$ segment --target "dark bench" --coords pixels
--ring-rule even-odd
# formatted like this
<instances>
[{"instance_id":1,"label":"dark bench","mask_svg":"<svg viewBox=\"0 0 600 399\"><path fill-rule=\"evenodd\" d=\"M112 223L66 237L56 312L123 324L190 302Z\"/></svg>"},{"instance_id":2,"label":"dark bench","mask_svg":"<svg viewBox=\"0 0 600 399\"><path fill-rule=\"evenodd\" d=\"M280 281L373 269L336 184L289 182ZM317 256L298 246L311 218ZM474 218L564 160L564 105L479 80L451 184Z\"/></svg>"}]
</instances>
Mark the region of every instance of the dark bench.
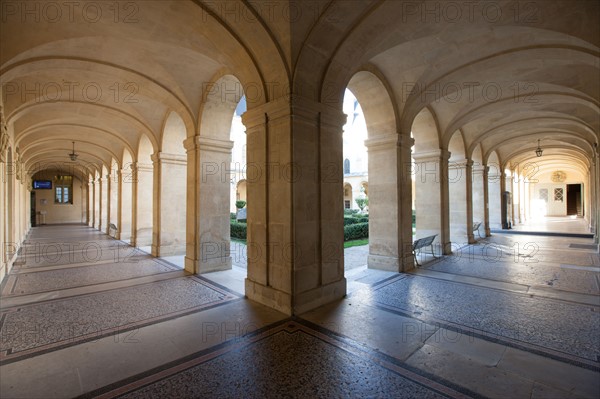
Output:
<instances>
[{"instance_id":1,"label":"dark bench","mask_svg":"<svg viewBox=\"0 0 600 399\"><path fill-rule=\"evenodd\" d=\"M422 248L429 246L431 247L431 252L433 257L436 258L433 247L433 242L438 234L436 234L431 236L421 238L414 241L412 249L413 254L415 262L416 262L417 266L420 266L419 261L418 263L416 251L419 251L419 254Z\"/></svg>"},{"instance_id":2,"label":"dark bench","mask_svg":"<svg viewBox=\"0 0 600 399\"><path fill-rule=\"evenodd\" d=\"M482 222L475 222L473 225L473 232L477 231L479 237L482 238L483 238L480 233L479 231L480 225L481 227Z\"/></svg>"}]
</instances>

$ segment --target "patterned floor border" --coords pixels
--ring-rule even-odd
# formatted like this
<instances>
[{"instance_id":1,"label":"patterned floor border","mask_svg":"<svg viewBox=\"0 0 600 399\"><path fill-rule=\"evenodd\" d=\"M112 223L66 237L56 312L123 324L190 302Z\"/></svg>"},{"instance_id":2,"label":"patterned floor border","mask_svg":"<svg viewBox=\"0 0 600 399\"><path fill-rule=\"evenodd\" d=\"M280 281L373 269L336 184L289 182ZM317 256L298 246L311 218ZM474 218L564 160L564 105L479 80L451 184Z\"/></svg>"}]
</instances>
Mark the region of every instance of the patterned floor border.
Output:
<instances>
[{"instance_id":1,"label":"patterned floor border","mask_svg":"<svg viewBox=\"0 0 600 399\"><path fill-rule=\"evenodd\" d=\"M485 340L489 342L496 343L521 350L538 355L570 364L597 372L600 372L600 358L596 361L589 359L582 358L578 356L533 344L527 342L469 327L464 325L422 314L421 316L417 317L410 311L405 309L384 304L373 299L373 307L404 317L413 319L461 334ZM375 291L379 289L408 277L408 275L400 275L389 278L373 287L372 290Z\"/></svg>"},{"instance_id":2,"label":"patterned floor border","mask_svg":"<svg viewBox=\"0 0 600 399\"><path fill-rule=\"evenodd\" d=\"M290 334L301 333L308 334L336 348L377 365L428 389L432 390L444 396L457 399L474 398L481 398L480 395L447 381L406 365L394 358L366 348L350 339L297 317L292 317L250 333L244 336L195 353L182 358L77 397L83 399L93 398L104 399L116 398L135 391L222 356L230 352L241 350L262 340L281 332Z\"/></svg>"},{"instance_id":3,"label":"patterned floor border","mask_svg":"<svg viewBox=\"0 0 600 399\"><path fill-rule=\"evenodd\" d=\"M35 273L45 273L53 270L29 270L26 268L15 267L6 277L6 282L2 289L0 294L2 298L9 298L35 294L39 294L63 290L85 287L124 281L134 280L140 278L159 275L166 273L170 273L181 270L181 268L168 262L160 260L157 258L141 258L145 261L150 260L164 266L169 268L170 270L161 272L151 273L128 278L117 278L117 279L78 285L69 287L60 287L48 290L19 293L14 292L20 275ZM96 263L85 265L74 265L70 268L84 268L92 266L98 266L115 264L115 262L109 262L105 263Z\"/></svg>"},{"instance_id":4,"label":"patterned floor border","mask_svg":"<svg viewBox=\"0 0 600 399\"><path fill-rule=\"evenodd\" d=\"M220 286L203 279L191 275L178 278L189 278L223 295L219 301L215 302L204 303L193 307L134 322L103 330L90 333L75 337L70 337L66 339L26 350L16 352L12 352L11 349L0 351L0 366L40 355L57 350L96 340L110 336L120 334L151 325L225 305L234 301L243 299L240 295L229 290L225 290ZM23 305L19 305L12 308L7 308L0 311L0 331L2 331L6 316L8 313L16 311L21 308L39 305L42 302L37 302L31 304ZM92 296L100 293L96 292L66 298L62 298L45 301L43 303L66 301L75 298L85 296ZM132 288L132 286L117 288L109 291L124 290ZM153 282L149 282L138 286L153 284Z\"/></svg>"}]
</instances>

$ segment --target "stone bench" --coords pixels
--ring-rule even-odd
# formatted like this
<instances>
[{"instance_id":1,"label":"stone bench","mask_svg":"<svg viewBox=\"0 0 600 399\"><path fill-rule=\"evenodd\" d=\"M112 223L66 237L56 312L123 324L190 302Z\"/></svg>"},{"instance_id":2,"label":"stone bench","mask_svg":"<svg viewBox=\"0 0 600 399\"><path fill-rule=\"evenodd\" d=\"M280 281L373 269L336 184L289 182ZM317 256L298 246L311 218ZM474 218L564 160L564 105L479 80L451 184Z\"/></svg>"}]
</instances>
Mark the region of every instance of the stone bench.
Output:
<instances>
[{"instance_id":1,"label":"stone bench","mask_svg":"<svg viewBox=\"0 0 600 399\"><path fill-rule=\"evenodd\" d=\"M434 235L425 237L418 239L413 242L412 250L415 262L416 262L417 266L420 266L419 261L418 263L416 251L419 251L419 254L422 248L429 246L431 247L431 252L433 257L436 258L433 247L433 242L436 238L437 234Z\"/></svg>"},{"instance_id":2,"label":"stone bench","mask_svg":"<svg viewBox=\"0 0 600 399\"><path fill-rule=\"evenodd\" d=\"M475 222L473 225L473 232L477 231L479 237L482 238L483 238L480 233L479 231L480 225L481 227L482 222Z\"/></svg>"}]
</instances>

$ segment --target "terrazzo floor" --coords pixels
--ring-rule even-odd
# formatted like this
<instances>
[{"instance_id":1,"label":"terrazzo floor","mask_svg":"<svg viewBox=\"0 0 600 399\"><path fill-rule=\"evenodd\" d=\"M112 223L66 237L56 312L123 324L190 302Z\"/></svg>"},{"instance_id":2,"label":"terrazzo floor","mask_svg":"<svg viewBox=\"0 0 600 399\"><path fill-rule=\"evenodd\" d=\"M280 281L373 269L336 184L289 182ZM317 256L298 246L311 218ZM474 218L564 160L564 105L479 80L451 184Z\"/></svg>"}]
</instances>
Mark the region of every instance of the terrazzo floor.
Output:
<instances>
[{"instance_id":1,"label":"terrazzo floor","mask_svg":"<svg viewBox=\"0 0 600 399\"><path fill-rule=\"evenodd\" d=\"M503 234L487 238L452 255L437 259L425 258L423 266L407 274L374 271L365 267L368 246L348 248L346 271L349 295L344 299L292 318L250 301L226 287L228 274L194 276L185 274L173 261L155 259L140 251L132 251L126 262L107 255L113 247L129 250L124 244L86 226L68 225L33 228L17 262L0 287L0 397L9 398L121 397L126 398L241 398L365 398L442 398L482 397L505 398L600 398L600 262L588 239L567 237L527 237ZM90 248L97 245L103 255L97 260L84 262L71 249L73 243ZM48 261L34 251L50 246L46 253L59 258ZM535 245L534 252L524 244Z\"/></svg>"}]
</instances>

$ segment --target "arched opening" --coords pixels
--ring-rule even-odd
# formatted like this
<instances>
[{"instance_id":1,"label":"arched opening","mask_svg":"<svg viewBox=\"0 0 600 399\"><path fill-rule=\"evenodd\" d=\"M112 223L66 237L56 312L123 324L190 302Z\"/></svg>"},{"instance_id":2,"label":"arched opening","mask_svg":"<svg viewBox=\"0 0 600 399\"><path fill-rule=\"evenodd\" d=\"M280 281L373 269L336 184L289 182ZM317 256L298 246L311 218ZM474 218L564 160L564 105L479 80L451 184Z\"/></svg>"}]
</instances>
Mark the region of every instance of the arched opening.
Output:
<instances>
[{"instance_id":1,"label":"arched opening","mask_svg":"<svg viewBox=\"0 0 600 399\"><path fill-rule=\"evenodd\" d=\"M150 254L151 250L153 227L153 167L152 160L153 148L149 138L143 135L140 139L138 146L137 162L134 167L134 174L133 179L135 192L133 196L136 212L136 216L132 234L135 246Z\"/></svg>"},{"instance_id":2,"label":"arched opening","mask_svg":"<svg viewBox=\"0 0 600 399\"><path fill-rule=\"evenodd\" d=\"M247 202L247 187L246 180L242 180L237 183L235 193L235 201L233 205L234 207L234 211L237 211L237 207L235 206L235 202L239 201L243 201Z\"/></svg>"},{"instance_id":3,"label":"arched opening","mask_svg":"<svg viewBox=\"0 0 600 399\"><path fill-rule=\"evenodd\" d=\"M469 243L467 223L467 162L463 137L461 131L456 131L452 136L448 145L448 150L450 154L447 179L448 183L449 201L449 209L450 239L453 250L460 248Z\"/></svg>"},{"instance_id":4,"label":"arched opening","mask_svg":"<svg viewBox=\"0 0 600 399\"><path fill-rule=\"evenodd\" d=\"M246 135L241 116L246 110L246 101L241 84L233 75L225 75L215 82L212 90L205 95L201 116L199 144L199 155L202 160L199 172L199 216L200 258L198 268L199 273L208 273L206 277L231 289L241 293L245 293L245 280L249 273L248 257L246 242L248 238L247 213L246 209L252 209L253 194L244 181L245 193L239 192L241 200L237 200L238 184L246 178Z\"/></svg>"},{"instance_id":5,"label":"arched opening","mask_svg":"<svg viewBox=\"0 0 600 399\"><path fill-rule=\"evenodd\" d=\"M99 229L101 222L101 189L100 172L95 170L93 178L93 211L94 215L93 220L93 228Z\"/></svg>"},{"instance_id":6,"label":"arched opening","mask_svg":"<svg viewBox=\"0 0 600 399\"><path fill-rule=\"evenodd\" d=\"M109 225L105 227L108 235L110 232L110 223L117 227L117 233L121 228L121 224L119 220L119 198L120 194L119 190L121 185L119 181L119 172L120 166L118 162L115 158L112 158L110 168L109 179L108 183L109 195Z\"/></svg>"},{"instance_id":7,"label":"arched opening","mask_svg":"<svg viewBox=\"0 0 600 399\"><path fill-rule=\"evenodd\" d=\"M185 254L186 248L186 183L187 159L183 143L187 136L185 123L177 113L171 112L165 120L162 136L161 151L156 153L152 156L154 172L154 199L155 205L154 210L152 256L175 257L182 267L184 259L180 256Z\"/></svg>"},{"instance_id":8,"label":"arched opening","mask_svg":"<svg viewBox=\"0 0 600 399\"><path fill-rule=\"evenodd\" d=\"M397 272L412 268L412 256L402 248L411 240L410 216L411 188L410 181L402 178L402 159L410 155L411 140L408 134L404 135L400 134L397 126L395 108L386 85L374 72L362 71L355 74L348 83L347 88L355 97L364 115L365 131L367 138L365 143L368 153L364 158L368 179L360 179L353 186L359 191L354 198L355 203L360 195L364 199L362 212L368 215L368 255L367 262L368 268ZM353 172L361 168L350 158ZM348 119L354 119L352 112ZM348 267L347 260L344 268Z\"/></svg>"},{"instance_id":9,"label":"arched opening","mask_svg":"<svg viewBox=\"0 0 600 399\"><path fill-rule=\"evenodd\" d=\"M485 173L481 148L481 146L477 145L471 157L472 163L472 198L473 220L474 231L473 232L474 238L477 239L481 237L485 237L485 204L484 181L484 173ZM477 230L475 230L475 226L477 226Z\"/></svg>"},{"instance_id":10,"label":"arched opening","mask_svg":"<svg viewBox=\"0 0 600 399\"><path fill-rule=\"evenodd\" d=\"M442 244L448 241L444 230L442 217L445 205L443 186L446 182L442 178L443 165L447 162L447 152L441 150L438 125L434 114L428 108L424 108L418 113L413 122L411 129L415 144L411 155L413 164L411 170L411 176L414 183L414 235L416 239L435 236L433 243L436 253L442 252ZM418 255L419 264L426 262L434 258L426 251L421 251Z\"/></svg>"},{"instance_id":11,"label":"arched opening","mask_svg":"<svg viewBox=\"0 0 600 399\"><path fill-rule=\"evenodd\" d=\"M99 178L100 186L100 222L97 228L102 231L106 231L108 226L108 221L110 205L109 202L110 199L108 191L109 182L108 181L110 177L107 169L105 165L102 165L100 179Z\"/></svg>"},{"instance_id":12,"label":"arched opening","mask_svg":"<svg viewBox=\"0 0 600 399\"><path fill-rule=\"evenodd\" d=\"M345 183L344 186L344 210L348 210L352 209L353 201L352 185L349 183Z\"/></svg>"},{"instance_id":13,"label":"arched opening","mask_svg":"<svg viewBox=\"0 0 600 399\"><path fill-rule=\"evenodd\" d=\"M501 205L502 189L502 181L503 175L499 159L497 154L494 150L490 155L486 165L488 169L488 182L489 208L489 225L490 229L501 229L502 227Z\"/></svg>"},{"instance_id":14,"label":"arched opening","mask_svg":"<svg viewBox=\"0 0 600 399\"><path fill-rule=\"evenodd\" d=\"M7 206L6 217L7 222L5 225L5 229L6 245L5 249L6 263L10 262L16 250L14 243L16 242L15 237L14 221L15 191L14 187L15 183L16 169L14 166L12 149L10 146L7 151L7 171L6 169L7 183L6 202Z\"/></svg>"}]
</instances>

